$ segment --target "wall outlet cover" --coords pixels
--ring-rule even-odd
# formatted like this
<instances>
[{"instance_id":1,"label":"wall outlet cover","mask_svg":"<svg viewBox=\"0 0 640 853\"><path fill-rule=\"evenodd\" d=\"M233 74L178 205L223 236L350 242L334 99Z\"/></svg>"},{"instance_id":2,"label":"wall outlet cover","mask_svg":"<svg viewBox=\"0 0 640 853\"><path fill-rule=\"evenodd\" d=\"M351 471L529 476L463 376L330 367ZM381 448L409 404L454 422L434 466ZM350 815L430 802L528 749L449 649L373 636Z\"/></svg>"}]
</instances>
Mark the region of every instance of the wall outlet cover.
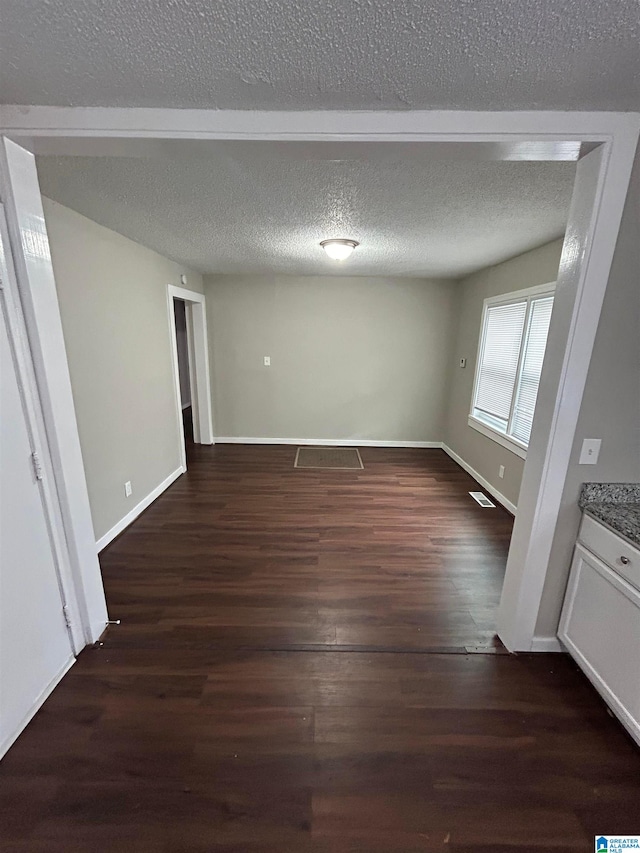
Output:
<instances>
[{"instance_id":1,"label":"wall outlet cover","mask_svg":"<svg viewBox=\"0 0 640 853\"><path fill-rule=\"evenodd\" d=\"M601 439L584 439L582 446L579 460L579 464L597 464L601 445Z\"/></svg>"},{"instance_id":2,"label":"wall outlet cover","mask_svg":"<svg viewBox=\"0 0 640 853\"><path fill-rule=\"evenodd\" d=\"M125 496L129 498L132 494L132 486L130 481L127 481L124 485Z\"/></svg>"}]
</instances>

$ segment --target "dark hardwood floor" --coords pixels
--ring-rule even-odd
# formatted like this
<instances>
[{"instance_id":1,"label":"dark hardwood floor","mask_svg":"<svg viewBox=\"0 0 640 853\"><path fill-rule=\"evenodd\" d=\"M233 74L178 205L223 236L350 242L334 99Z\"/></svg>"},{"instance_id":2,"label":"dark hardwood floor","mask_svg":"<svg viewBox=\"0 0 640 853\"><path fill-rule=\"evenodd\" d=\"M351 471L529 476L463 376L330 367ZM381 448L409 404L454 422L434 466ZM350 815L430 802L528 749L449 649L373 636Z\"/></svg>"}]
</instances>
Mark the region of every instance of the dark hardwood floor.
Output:
<instances>
[{"instance_id":1,"label":"dark hardwood floor","mask_svg":"<svg viewBox=\"0 0 640 853\"><path fill-rule=\"evenodd\" d=\"M594 834L640 833L640 754L570 659L561 655L508 656L492 635L512 521L503 509L482 510L466 495L475 483L441 451L362 449L364 471L294 470L295 447L189 447L190 470L101 556L111 616L122 620L97 647L85 651L0 766L1 850L32 853L90 851L360 853L390 851L592 851Z\"/></svg>"},{"instance_id":2,"label":"dark hardwood floor","mask_svg":"<svg viewBox=\"0 0 640 853\"><path fill-rule=\"evenodd\" d=\"M493 647L496 614L513 518L503 509L482 509L467 495L475 482L441 451L362 449L364 471L294 469L295 447L223 446L214 450L191 445L189 471L101 556L112 618L122 618L122 626L109 634L110 643L239 648L280 649L334 646L379 649L464 651L466 647Z\"/></svg>"}]
</instances>

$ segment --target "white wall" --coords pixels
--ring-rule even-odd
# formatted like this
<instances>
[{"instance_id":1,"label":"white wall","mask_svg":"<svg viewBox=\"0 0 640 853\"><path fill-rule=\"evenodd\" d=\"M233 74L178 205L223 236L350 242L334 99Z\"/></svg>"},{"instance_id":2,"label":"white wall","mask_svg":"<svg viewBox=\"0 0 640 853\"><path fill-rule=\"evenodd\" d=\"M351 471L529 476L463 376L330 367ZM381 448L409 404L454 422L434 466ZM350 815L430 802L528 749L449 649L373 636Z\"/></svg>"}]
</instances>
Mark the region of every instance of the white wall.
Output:
<instances>
[{"instance_id":1,"label":"white wall","mask_svg":"<svg viewBox=\"0 0 640 853\"><path fill-rule=\"evenodd\" d=\"M453 333L454 345L449 368L449 392L444 439L447 446L476 471L510 502L517 505L525 460L468 425L479 341L484 300L489 297L555 281L557 276L563 240L557 240L497 265L477 272L460 281L456 291L456 306L457 326ZM498 477L499 465L505 465L504 479ZM466 367L461 369L458 365L461 358L466 358Z\"/></svg>"},{"instance_id":2,"label":"white wall","mask_svg":"<svg viewBox=\"0 0 640 853\"><path fill-rule=\"evenodd\" d=\"M189 289L202 291L202 277L54 202L44 198L44 209L51 250L96 540L101 538L180 465L180 444L175 409L175 396L167 300L167 284L180 285L180 273L187 273ZM133 495L125 498L124 482L132 481Z\"/></svg>"},{"instance_id":3,"label":"white wall","mask_svg":"<svg viewBox=\"0 0 640 853\"><path fill-rule=\"evenodd\" d=\"M441 441L456 284L452 282L402 278L255 276L205 276L212 371L215 427L217 436L236 437L379 440L384 441ZM271 367L263 367L263 356L271 357Z\"/></svg>"},{"instance_id":4,"label":"white wall","mask_svg":"<svg viewBox=\"0 0 640 853\"><path fill-rule=\"evenodd\" d=\"M535 633L540 636L555 636L574 545L581 516L577 502L582 482L640 482L640 154L637 155L592 355L559 515ZM598 464L594 466L579 465L578 460L583 438L602 438L602 445Z\"/></svg>"}]
</instances>

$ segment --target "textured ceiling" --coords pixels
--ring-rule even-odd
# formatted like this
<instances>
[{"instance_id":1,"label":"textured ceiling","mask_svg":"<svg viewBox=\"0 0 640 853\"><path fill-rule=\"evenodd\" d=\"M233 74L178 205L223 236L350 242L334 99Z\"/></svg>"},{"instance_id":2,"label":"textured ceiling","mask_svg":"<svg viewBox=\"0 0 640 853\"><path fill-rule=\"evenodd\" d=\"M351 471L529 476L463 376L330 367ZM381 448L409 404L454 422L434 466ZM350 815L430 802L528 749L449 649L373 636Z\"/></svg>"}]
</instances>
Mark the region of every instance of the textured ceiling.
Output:
<instances>
[{"instance_id":1,"label":"textured ceiling","mask_svg":"<svg viewBox=\"0 0 640 853\"><path fill-rule=\"evenodd\" d=\"M38 157L42 193L100 223L201 272L439 276L455 278L500 261L560 236L564 231L575 170L574 163L433 161L427 156L428 147L377 143L168 142L161 157ZM328 259L318 243L327 237L349 237L362 244L342 266Z\"/></svg>"},{"instance_id":2,"label":"textured ceiling","mask_svg":"<svg viewBox=\"0 0 640 853\"><path fill-rule=\"evenodd\" d=\"M1 0L0 27L3 58L0 103L103 106L209 107L239 109L382 109L433 108L492 109L544 108L640 110L640 17L638 0L315 0L110 0L101 3L78 0Z\"/></svg>"}]
</instances>

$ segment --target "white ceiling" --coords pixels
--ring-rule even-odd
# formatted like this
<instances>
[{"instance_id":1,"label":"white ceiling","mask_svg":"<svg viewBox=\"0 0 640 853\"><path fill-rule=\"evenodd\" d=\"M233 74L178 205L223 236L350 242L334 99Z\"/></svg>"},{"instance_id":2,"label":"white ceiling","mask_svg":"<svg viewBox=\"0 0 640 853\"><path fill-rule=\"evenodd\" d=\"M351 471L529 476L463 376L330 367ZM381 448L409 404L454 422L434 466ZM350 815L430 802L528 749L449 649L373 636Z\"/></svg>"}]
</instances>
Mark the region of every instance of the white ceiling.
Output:
<instances>
[{"instance_id":1,"label":"white ceiling","mask_svg":"<svg viewBox=\"0 0 640 853\"><path fill-rule=\"evenodd\" d=\"M38 157L41 190L47 196L179 262L205 273L399 275L457 278L563 235L575 171L574 162L455 162L429 157L429 146L376 143L188 142L157 143L154 156ZM349 260L339 265L327 258L318 242L329 237L350 237L362 243Z\"/></svg>"},{"instance_id":2,"label":"white ceiling","mask_svg":"<svg viewBox=\"0 0 640 853\"><path fill-rule=\"evenodd\" d=\"M0 103L102 106L206 107L240 109L402 109L415 108L508 109L599 109L640 110L640 17L638 0L394 0L160 0L112 0L88 3L83 0L2 0L0 26L3 70Z\"/></svg>"}]
</instances>

